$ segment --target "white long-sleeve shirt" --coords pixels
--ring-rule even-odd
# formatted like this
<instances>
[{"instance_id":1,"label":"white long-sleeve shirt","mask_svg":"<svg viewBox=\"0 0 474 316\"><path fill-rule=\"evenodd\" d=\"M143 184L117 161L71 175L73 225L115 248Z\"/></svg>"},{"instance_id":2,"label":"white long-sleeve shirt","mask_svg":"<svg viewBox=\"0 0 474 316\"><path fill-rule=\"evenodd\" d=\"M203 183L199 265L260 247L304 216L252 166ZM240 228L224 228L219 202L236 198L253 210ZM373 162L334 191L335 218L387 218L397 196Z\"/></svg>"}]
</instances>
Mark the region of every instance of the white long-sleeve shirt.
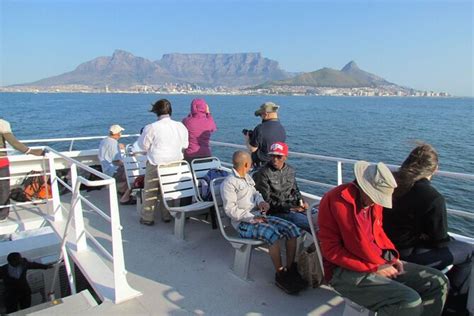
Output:
<instances>
[{"instance_id":1,"label":"white long-sleeve shirt","mask_svg":"<svg viewBox=\"0 0 474 316\"><path fill-rule=\"evenodd\" d=\"M138 139L138 145L147 152L147 158L150 164L157 166L161 163L166 163L183 159L183 150L188 147L188 132L185 126L180 122L175 121L170 119L169 115L161 115L157 121L146 126Z\"/></svg>"},{"instance_id":2,"label":"white long-sleeve shirt","mask_svg":"<svg viewBox=\"0 0 474 316\"><path fill-rule=\"evenodd\" d=\"M232 174L226 177L226 178L221 185L221 194L223 201L223 206L226 213L232 220L232 224L236 229L241 222L250 222L259 212L257 207L259 203L264 202L262 195L255 189L255 183L251 177L247 174L242 178L234 168Z\"/></svg>"}]
</instances>

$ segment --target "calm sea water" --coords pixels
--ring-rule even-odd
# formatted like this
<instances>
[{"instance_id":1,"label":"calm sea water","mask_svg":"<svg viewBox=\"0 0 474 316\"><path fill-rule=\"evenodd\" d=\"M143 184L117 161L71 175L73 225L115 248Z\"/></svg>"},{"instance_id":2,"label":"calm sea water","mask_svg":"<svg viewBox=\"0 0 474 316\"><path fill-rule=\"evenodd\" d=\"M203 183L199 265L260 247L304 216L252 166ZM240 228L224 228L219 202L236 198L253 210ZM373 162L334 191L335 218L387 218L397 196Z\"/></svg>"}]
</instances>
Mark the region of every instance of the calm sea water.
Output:
<instances>
[{"instance_id":1,"label":"calm sea water","mask_svg":"<svg viewBox=\"0 0 474 316\"><path fill-rule=\"evenodd\" d=\"M392 98L265 96L204 96L210 106L219 130L213 135L212 140L243 144L242 129L254 127L260 120L252 114L261 103L269 100L281 105L280 118L287 131L290 150L294 151L372 161L382 161L392 164L400 164L415 145L415 141L424 141L433 145L440 152L440 170L474 174L474 132L474 98ZM168 98L173 106L173 118L180 120L188 114L190 102L195 96L185 95L116 94L0 94L1 116L11 122L14 133L20 139L105 135L110 124L119 124L126 129L125 133L138 133L141 127L155 120L154 115L148 111L152 102L160 98ZM433 183L447 199L448 207L474 212L474 181L456 180L436 176ZM289 163L295 166L300 177L322 182L336 184L336 163L320 162L289 157ZM474 221L469 221L451 216L450 221L451 230L474 236ZM233 149L215 147L212 152L228 162ZM301 185L303 189L315 194L323 194L325 189ZM87 143L77 143L77 148L98 147L98 140ZM344 181L352 180L351 166L345 166Z\"/></svg>"}]
</instances>

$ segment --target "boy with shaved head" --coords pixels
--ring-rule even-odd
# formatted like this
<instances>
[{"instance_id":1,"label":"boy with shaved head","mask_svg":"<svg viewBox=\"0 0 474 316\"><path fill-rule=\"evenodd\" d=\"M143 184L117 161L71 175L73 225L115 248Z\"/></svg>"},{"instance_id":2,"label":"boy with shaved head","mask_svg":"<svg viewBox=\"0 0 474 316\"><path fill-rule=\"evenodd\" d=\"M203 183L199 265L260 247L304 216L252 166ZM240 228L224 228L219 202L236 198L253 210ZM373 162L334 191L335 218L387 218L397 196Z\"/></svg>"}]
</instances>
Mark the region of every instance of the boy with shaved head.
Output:
<instances>
[{"instance_id":1,"label":"boy with shaved head","mask_svg":"<svg viewBox=\"0 0 474 316\"><path fill-rule=\"evenodd\" d=\"M236 151L233 155L233 172L223 182L221 188L224 209L226 213L232 220L232 224L239 233L242 238L258 239L263 240L270 245L269 249L269 253L276 271L275 280L276 285L289 294L295 294L306 286L305 282L298 273L295 268L294 261L296 249L296 239L300 234L299 228L294 224L282 219L271 216L266 216L266 213L269 209L269 204L265 202L262 196L255 188L255 183L248 173L252 166L252 160L249 153L244 151ZM286 266L282 265L280 246L278 241L283 238L286 238Z\"/></svg>"}]
</instances>

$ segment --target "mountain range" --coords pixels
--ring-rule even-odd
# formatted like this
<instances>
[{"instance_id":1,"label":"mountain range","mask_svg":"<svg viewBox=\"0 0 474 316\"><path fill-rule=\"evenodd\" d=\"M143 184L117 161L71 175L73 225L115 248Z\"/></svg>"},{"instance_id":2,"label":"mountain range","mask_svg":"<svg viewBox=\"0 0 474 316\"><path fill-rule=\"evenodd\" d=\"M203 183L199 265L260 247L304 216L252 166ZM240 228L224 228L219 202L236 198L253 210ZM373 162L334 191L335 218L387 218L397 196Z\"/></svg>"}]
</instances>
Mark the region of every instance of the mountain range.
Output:
<instances>
[{"instance_id":1,"label":"mountain range","mask_svg":"<svg viewBox=\"0 0 474 316\"><path fill-rule=\"evenodd\" d=\"M162 60L151 61L122 50L116 50L111 57L99 57L79 65L75 70L56 76L25 84L31 86L48 86L77 84L98 87L125 88L136 85L157 85L167 83L190 83L202 86L249 86L259 84L266 81L285 79L291 75L281 69L276 61L262 57L260 53L214 54L185 54L175 53L163 55Z\"/></svg>"},{"instance_id":2,"label":"mountain range","mask_svg":"<svg viewBox=\"0 0 474 316\"><path fill-rule=\"evenodd\" d=\"M81 64L74 70L63 74L47 78L34 82L20 85L23 86L43 88L57 86L80 85L102 89L106 87L120 89L125 89L138 85L161 85L168 83L194 84L203 87L217 87L215 86L266 88L278 86L300 86L345 88L364 87L397 86L380 77L360 69L354 61L350 62L340 70L325 68L315 71L295 75L280 68L278 62L264 57L259 53L211 54L192 54L172 53L163 55L160 60L152 61L145 58L136 56L123 50L115 50L112 56L99 57Z\"/></svg>"},{"instance_id":3,"label":"mountain range","mask_svg":"<svg viewBox=\"0 0 474 316\"><path fill-rule=\"evenodd\" d=\"M351 61L340 70L325 68L315 71L301 74L288 79L267 82L257 87L264 88L275 86L298 86L321 87L346 88L373 87L393 85L394 87L395 84L389 82L382 78L367 72L360 69L354 61Z\"/></svg>"}]
</instances>

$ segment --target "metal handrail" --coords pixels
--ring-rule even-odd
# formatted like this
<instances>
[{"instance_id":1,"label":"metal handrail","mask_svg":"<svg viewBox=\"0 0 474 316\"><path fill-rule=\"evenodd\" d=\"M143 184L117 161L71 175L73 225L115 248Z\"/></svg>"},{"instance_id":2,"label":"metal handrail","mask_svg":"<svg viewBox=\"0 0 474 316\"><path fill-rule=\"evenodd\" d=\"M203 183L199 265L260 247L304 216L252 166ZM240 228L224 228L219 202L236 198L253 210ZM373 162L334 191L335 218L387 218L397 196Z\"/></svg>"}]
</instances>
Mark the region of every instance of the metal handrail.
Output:
<instances>
[{"instance_id":1,"label":"metal handrail","mask_svg":"<svg viewBox=\"0 0 474 316\"><path fill-rule=\"evenodd\" d=\"M115 179L96 170L57 151L49 147L45 147L49 161L49 166L51 177L51 183L53 194L52 201L53 217L52 222L62 222L63 220L60 210L64 210L69 213L68 218L68 223L70 217L74 222L74 231L75 237L73 243L74 251L79 252L84 251L88 248L87 240L93 243L103 256L112 262L112 268L114 284L114 302L118 303L139 295L140 293L130 287L126 278L126 274L121 231L123 228L120 224L120 220L117 197L115 193L116 189L116 184ZM90 232L85 228L82 202L84 202L95 212L105 220L110 223L111 229L111 233L112 253L106 250ZM102 186L104 185L109 187L109 200L110 216L94 204L81 195L80 188L82 184L89 186ZM70 186L57 177L54 160L58 158L63 158L69 164L71 171L71 175L72 185ZM69 209L63 206L59 198L58 183L61 183L72 192L70 207ZM78 175L77 169L78 167L91 173L97 176L100 180L92 181ZM66 243L63 240L62 244L64 248L62 250L63 256L66 262L68 258ZM70 276L71 287L74 287L74 278ZM66 236L67 226L63 235ZM68 270L68 275L72 273Z\"/></svg>"}]
</instances>

